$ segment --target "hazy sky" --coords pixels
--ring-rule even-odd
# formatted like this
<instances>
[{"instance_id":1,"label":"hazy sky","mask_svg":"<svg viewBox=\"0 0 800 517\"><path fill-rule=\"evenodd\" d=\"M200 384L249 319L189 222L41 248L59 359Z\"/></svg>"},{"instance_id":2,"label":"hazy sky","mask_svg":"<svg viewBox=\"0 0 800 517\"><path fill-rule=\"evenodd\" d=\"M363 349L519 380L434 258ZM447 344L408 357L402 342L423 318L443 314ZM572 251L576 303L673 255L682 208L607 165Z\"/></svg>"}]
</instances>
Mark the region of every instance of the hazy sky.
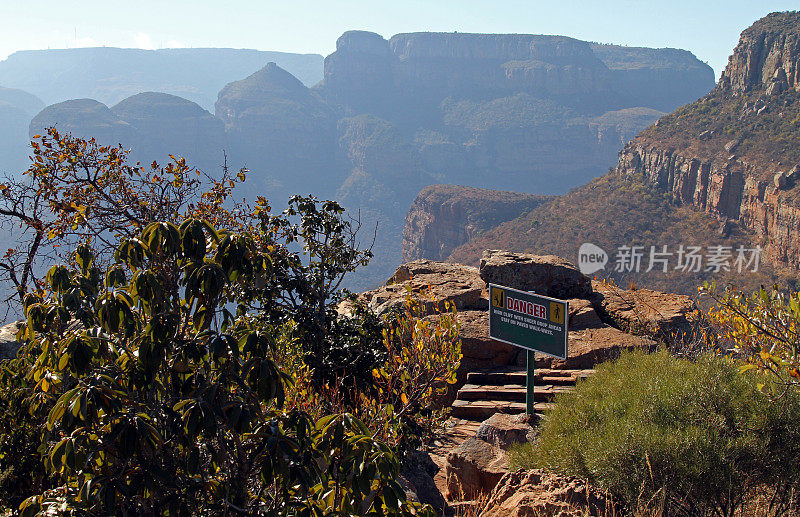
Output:
<instances>
[{"instance_id":1,"label":"hazy sky","mask_svg":"<svg viewBox=\"0 0 800 517\"><path fill-rule=\"evenodd\" d=\"M327 54L334 50L336 38L347 29L371 30L387 37L400 32L425 31L557 34L593 41L640 46L685 48L712 66L717 74L723 69L741 31L758 18L771 11L800 9L800 0L662 0L657 2L630 0L582 1L497 0L487 1L465 0L340 0L336 1L314 0L265 1L253 0L57 0L0 0L0 60L16 50L94 46L111 46L149 48L176 47L229 47Z\"/></svg>"}]
</instances>

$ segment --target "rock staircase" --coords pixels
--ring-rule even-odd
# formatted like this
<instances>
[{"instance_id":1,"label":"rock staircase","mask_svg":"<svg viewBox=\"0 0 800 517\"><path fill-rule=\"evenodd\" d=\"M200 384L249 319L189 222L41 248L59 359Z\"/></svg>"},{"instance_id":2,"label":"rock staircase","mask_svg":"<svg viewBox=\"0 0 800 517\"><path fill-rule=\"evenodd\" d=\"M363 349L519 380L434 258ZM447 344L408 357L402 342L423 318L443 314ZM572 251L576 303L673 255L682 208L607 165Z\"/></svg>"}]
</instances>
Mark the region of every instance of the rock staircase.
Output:
<instances>
[{"instance_id":1,"label":"rock staircase","mask_svg":"<svg viewBox=\"0 0 800 517\"><path fill-rule=\"evenodd\" d=\"M467 420L482 421L497 413L520 414L526 411L526 369L517 367L504 367L487 370L475 371L467 373L467 382L458 392L456 400L452 404L451 417ZM535 369L534 409L537 413L541 413L552 405L555 394L571 390L579 380L584 379L593 374L595 370L541 369Z\"/></svg>"}]
</instances>

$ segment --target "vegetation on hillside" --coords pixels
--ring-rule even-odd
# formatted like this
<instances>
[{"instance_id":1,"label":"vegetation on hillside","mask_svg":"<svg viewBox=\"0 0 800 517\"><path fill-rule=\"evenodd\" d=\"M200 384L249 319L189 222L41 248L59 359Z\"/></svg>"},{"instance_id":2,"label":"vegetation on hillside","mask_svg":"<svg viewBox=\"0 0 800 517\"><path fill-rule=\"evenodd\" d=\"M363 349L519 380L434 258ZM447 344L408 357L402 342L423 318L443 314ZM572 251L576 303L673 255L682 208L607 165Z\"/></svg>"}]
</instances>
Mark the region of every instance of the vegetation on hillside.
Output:
<instances>
[{"instance_id":1,"label":"vegetation on hillside","mask_svg":"<svg viewBox=\"0 0 800 517\"><path fill-rule=\"evenodd\" d=\"M596 273L596 277L611 279L624 288L632 282L639 286L693 295L704 281L716 279L718 283L732 282L741 288L751 290L761 285L771 285L776 282L791 287L792 279L780 277L762 260L758 272L743 273L722 271L716 274L706 271L693 272L674 269L677 260L674 255L667 273L658 268L648 273L650 246L660 251L664 245L674 254L680 246L705 246L723 245L735 248L741 244L750 247L755 238L737 224L728 223L726 236L720 230L721 222L708 214L672 204L668 195L647 184L641 178L607 174L514 220L502 224L456 249L447 260L475 265L485 249L499 249L540 254L555 254L576 262L579 248L585 242L600 246L610 257L605 270ZM615 272L614 257L619 246L645 246L640 272Z\"/></svg>"},{"instance_id":2,"label":"vegetation on hillside","mask_svg":"<svg viewBox=\"0 0 800 517\"><path fill-rule=\"evenodd\" d=\"M790 90L774 97L764 97L763 92L759 91L733 96L724 91L715 90L702 99L682 107L660 119L657 124L642 131L636 141L664 149L678 150L679 154L691 156L717 157L725 161L731 154L744 157L754 174L764 173L763 179L769 179L769 173L774 173L776 169L785 171L800 162L800 92ZM731 141L739 143L733 151L726 151L723 147Z\"/></svg>"}]
</instances>

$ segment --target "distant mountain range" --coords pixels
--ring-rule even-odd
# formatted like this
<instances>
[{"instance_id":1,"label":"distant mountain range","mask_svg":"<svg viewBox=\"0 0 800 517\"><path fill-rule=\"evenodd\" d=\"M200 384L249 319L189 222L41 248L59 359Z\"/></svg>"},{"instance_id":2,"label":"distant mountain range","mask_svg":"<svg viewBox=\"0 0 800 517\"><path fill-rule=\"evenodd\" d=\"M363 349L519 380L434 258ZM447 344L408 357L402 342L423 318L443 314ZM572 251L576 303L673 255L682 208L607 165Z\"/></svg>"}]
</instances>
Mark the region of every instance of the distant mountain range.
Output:
<instances>
[{"instance_id":1,"label":"distant mountain range","mask_svg":"<svg viewBox=\"0 0 800 517\"><path fill-rule=\"evenodd\" d=\"M180 92L162 69L145 92L143 74L124 74L113 56L62 64L56 51L30 54L31 62L53 58L53 74L82 73L83 89L95 88L97 100L70 100L47 106L31 120L30 136L50 125L107 143L122 142L138 161L164 160L168 152L185 156L191 164L214 173L221 166L224 149L232 167L246 166L251 170L247 194L265 194L279 208L291 193L312 194L339 200L369 227L379 224L375 263L350 285L354 288L370 287L384 279L399 261L403 218L413 198L428 184L449 183L538 194L560 194L599 175L613 165L625 142L666 112L706 94L714 85L713 70L688 52L674 49L646 49L592 44L563 36L439 33L399 34L387 40L374 33L350 31L338 38L336 51L325 58L321 82L313 86L285 62L258 63L218 88L213 114L206 100ZM170 72L208 97L211 74L219 81L234 71L213 60L227 50L156 51L136 57L153 66L161 59L191 56L184 64L184 73ZM60 82L37 87L69 92ZM28 86L28 90L50 100L53 94ZM127 51L109 49L114 56L128 56ZM0 62L0 85L6 85L3 66ZM25 62L26 53L18 53L13 62ZM291 59L314 59L295 55Z\"/></svg>"},{"instance_id":2,"label":"distant mountain range","mask_svg":"<svg viewBox=\"0 0 800 517\"><path fill-rule=\"evenodd\" d=\"M771 13L744 31L717 86L707 95L664 116L625 145L615 170L564 195L493 227L484 226L478 236L440 243L438 236L451 237L459 222L441 215L441 203L433 203L435 189L422 192L407 216L404 258L434 257L442 249L452 250L448 259L460 263L476 263L486 248L558 254L576 260L582 243L593 243L612 255L622 246L641 246L643 253L641 270L617 269L613 259L598 275L613 278L622 284L629 282L690 294L705 280L729 281L741 287L753 288L774 283L794 289L800 288L796 271L800 270L800 12ZM700 246L703 258L718 245L729 255L722 271L704 261L698 271L677 269L679 247ZM738 248L753 249L758 245L764 249L758 272L740 273L735 263ZM466 189L460 196L470 196L469 203L461 202L473 211L461 217L480 221L483 199L491 200L491 193L470 193ZM648 273L650 246L661 252L666 245L673 261L665 275L660 264ZM447 191L453 187L443 186L437 189Z\"/></svg>"},{"instance_id":3,"label":"distant mountain range","mask_svg":"<svg viewBox=\"0 0 800 517\"><path fill-rule=\"evenodd\" d=\"M48 104L74 99L90 98L112 106L133 94L151 91L173 94L192 101L208 110L212 109L218 93L227 83L248 75L272 61L291 73L309 87L322 80L323 60L322 55L221 48L185 48L152 50L100 47L51 50L29 50L16 52L0 63L0 85L24 90L35 95Z\"/></svg>"}]
</instances>

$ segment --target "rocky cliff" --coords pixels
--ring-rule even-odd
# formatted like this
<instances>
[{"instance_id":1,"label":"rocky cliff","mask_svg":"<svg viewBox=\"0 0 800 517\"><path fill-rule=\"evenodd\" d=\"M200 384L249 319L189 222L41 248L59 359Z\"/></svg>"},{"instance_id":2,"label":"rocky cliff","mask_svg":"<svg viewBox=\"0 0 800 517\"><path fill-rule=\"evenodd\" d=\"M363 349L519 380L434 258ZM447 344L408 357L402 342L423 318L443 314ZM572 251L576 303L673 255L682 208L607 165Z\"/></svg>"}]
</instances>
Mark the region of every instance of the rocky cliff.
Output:
<instances>
[{"instance_id":1,"label":"rocky cliff","mask_svg":"<svg viewBox=\"0 0 800 517\"><path fill-rule=\"evenodd\" d=\"M507 221L517 218L522 214L553 198L546 196L445 185L432 185L420 191L407 213L403 232L402 255L403 262L424 258L441 261L447 258L455 248L477 237L487 230Z\"/></svg>"},{"instance_id":2,"label":"rocky cliff","mask_svg":"<svg viewBox=\"0 0 800 517\"><path fill-rule=\"evenodd\" d=\"M744 31L717 86L708 96L669 115L631 141L624 149L615 172L624 176L638 175L669 194L674 202L707 212L721 219L735 221L754 232L754 243L765 245L767 256L777 265L800 269L800 190L800 128L800 12L771 13Z\"/></svg>"},{"instance_id":3,"label":"rocky cliff","mask_svg":"<svg viewBox=\"0 0 800 517\"><path fill-rule=\"evenodd\" d=\"M772 13L745 30L717 87L706 96L658 120L626 145L614 170L525 215L486 231L483 235L455 249L448 260L475 264L484 248L494 245L521 252L552 253L575 258L582 243L591 243L608 252L608 265L594 274L609 277L623 285L633 282L676 292L691 293L704 281L732 282L745 289L776 283L797 289L796 272L800 267L800 110L800 90L797 85L799 12ZM698 246L705 252L720 246L733 252L727 271L704 266L691 269L681 266L675 253L683 247ZM767 260L761 260L757 269L731 267L736 249L762 247ZM626 269L615 263L614 250L637 245L645 252L640 267ZM647 268L650 248L660 250L666 245L673 262L667 267Z\"/></svg>"}]
</instances>

